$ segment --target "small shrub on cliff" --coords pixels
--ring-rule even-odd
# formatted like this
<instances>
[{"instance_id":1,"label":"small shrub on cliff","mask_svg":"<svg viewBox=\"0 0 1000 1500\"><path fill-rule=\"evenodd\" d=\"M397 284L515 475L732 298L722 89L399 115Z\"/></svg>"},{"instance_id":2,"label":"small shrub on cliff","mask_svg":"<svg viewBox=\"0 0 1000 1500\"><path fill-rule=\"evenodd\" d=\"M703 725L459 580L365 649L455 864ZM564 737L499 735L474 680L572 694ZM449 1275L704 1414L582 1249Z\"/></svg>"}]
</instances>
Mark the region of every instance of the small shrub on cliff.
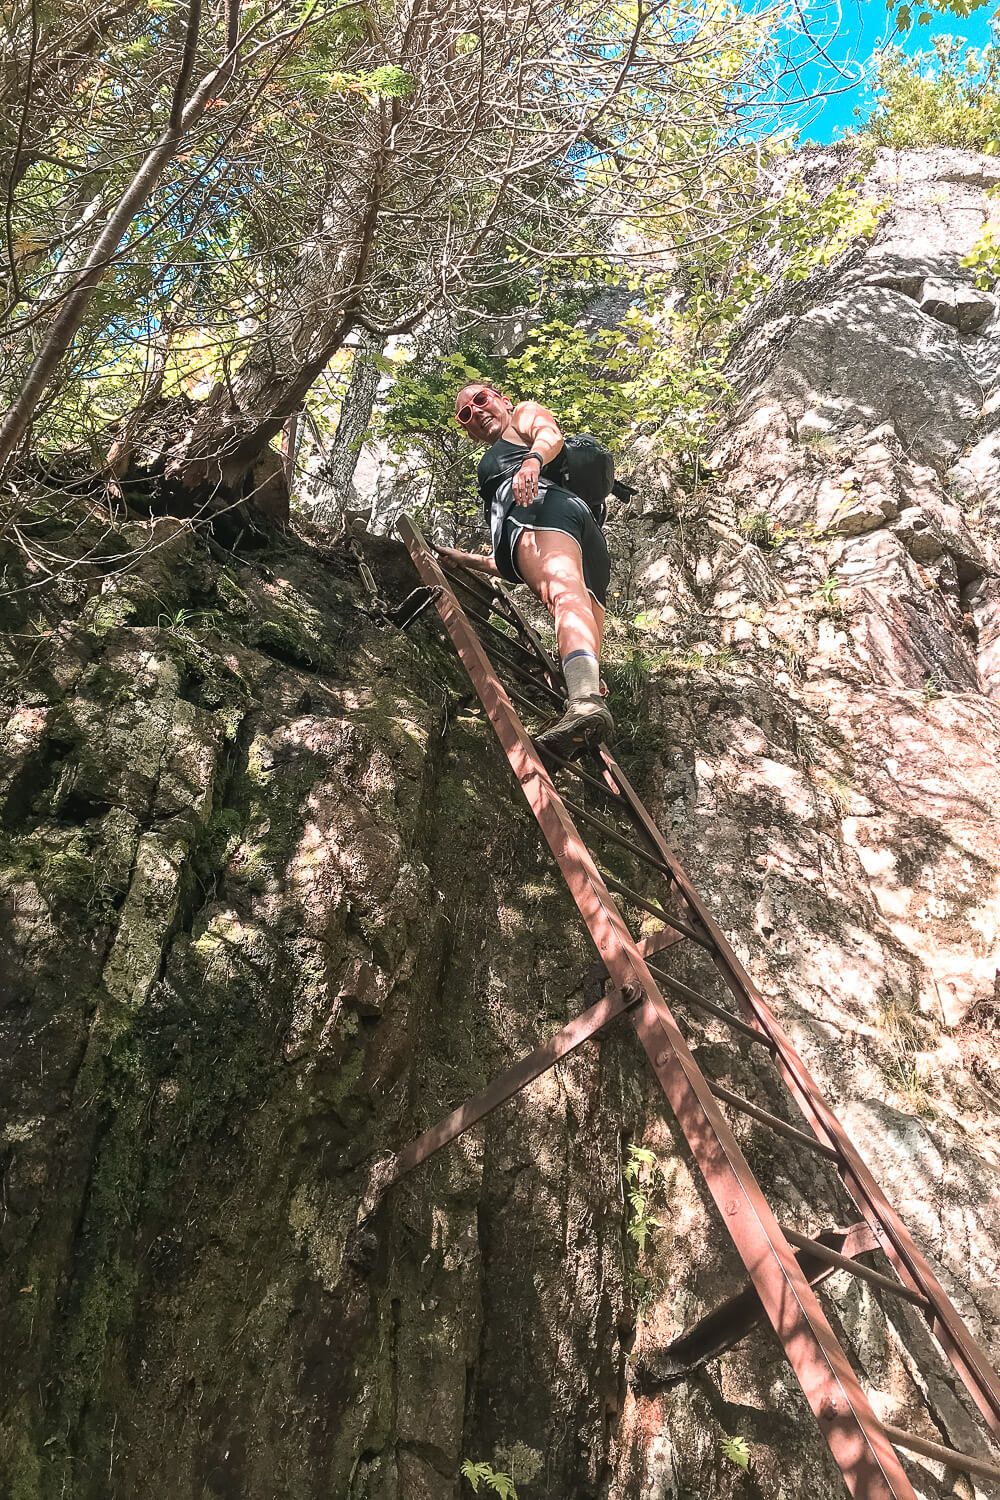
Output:
<instances>
[{"instance_id":1,"label":"small shrub on cliff","mask_svg":"<svg viewBox=\"0 0 1000 1500\"><path fill-rule=\"evenodd\" d=\"M797 639L775 641L773 649L776 657L781 666L792 676L796 678L804 678L807 666L805 652L803 646Z\"/></svg>"},{"instance_id":2,"label":"small shrub on cliff","mask_svg":"<svg viewBox=\"0 0 1000 1500\"><path fill-rule=\"evenodd\" d=\"M899 48L888 49L880 62L877 79L880 103L864 128L876 144L897 149L908 147L949 146L996 153L1000 148L1000 34L994 27L992 42L980 50L966 49L961 38L943 36L935 38L932 49L906 56Z\"/></svg>"},{"instance_id":3,"label":"small shrub on cliff","mask_svg":"<svg viewBox=\"0 0 1000 1500\"><path fill-rule=\"evenodd\" d=\"M985 222L970 252L962 258L961 264L975 273L975 284L981 289L991 289L1000 276L1000 221L994 215ZM995 190L991 190L986 196L996 198Z\"/></svg>"},{"instance_id":4,"label":"small shrub on cliff","mask_svg":"<svg viewBox=\"0 0 1000 1500\"><path fill-rule=\"evenodd\" d=\"M836 621L842 620L847 615L843 599L840 593L840 584L835 574L829 574L814 592L814 596L821 614L830 619Z\"/></svg>"},{"instance_id":5,"label":"small shrub on cliff","mask_svg":"<svg viewBox=\"0 0 1000 1500\"><path fill-rule=\"evenodd\" d=\"M157 627L162 631L184 640L202 641L206 635L220 628L222 617L218 611L210 610L190 610L181 608L171 613L163 612L158 616Z\"/></svg>"},{"instance_id":6,"label":"small shrub on cliff","mask_svg":"<svg viewBox=\"0 0 1000 1500\"><path fill-rule=\"evenodd\" d=\"M928 1045L931 1028L930 1023L922 1016L894 997L881 1001L877 1013L877 1024L897 1058L901 1057L909 1061L915 1052Z\"/></svg>"},{"instance_id":7,"label":"small shrub on cliff","mask_svg":"<svg viewBox=\"0 0 1000 1500\"><path fill-rule=\"evenodd\" d=\"M926 1118L934 1118L937 1113L928 1085L928 1075L914 1059L895 1058L889 1067L888 1074L890 1085L910 1112Z\"/></svg>"},{"instance_id":8,"label":"small shrub on cliff","mask_svg":"<svg viewBox=\"0 0 1000 1500\"><path fill-rule=\"evenodd\" d=\"M738 518L737 527L742 536L762 551L775 551L795 535L794 529L777 526L771 517L765 511L748 511Z\"/></svg>"},{"instance_id":9,"label":"small shrub on cliff","mask_svg":"<svg viewBox=\"0 0 1000 1500\"><path fill-rule=\"evenodd\" d=\"M943 689L942 677L939 671L934 670L925 677L922 689L923 702L928 705L941 697Z\"/></svg>"},{"instance_id":10,"label":"small shrub on cliff","mask_svg":"<svg viewBox=\"0 0 1000 1500\"><path fill-rule=\"evenodd\" d=\"M770 517L764 511L751 511L743 514L737 522L739 533L746 539L763 550L773 550L775 544Z\"/></svg>"}]
</instances>

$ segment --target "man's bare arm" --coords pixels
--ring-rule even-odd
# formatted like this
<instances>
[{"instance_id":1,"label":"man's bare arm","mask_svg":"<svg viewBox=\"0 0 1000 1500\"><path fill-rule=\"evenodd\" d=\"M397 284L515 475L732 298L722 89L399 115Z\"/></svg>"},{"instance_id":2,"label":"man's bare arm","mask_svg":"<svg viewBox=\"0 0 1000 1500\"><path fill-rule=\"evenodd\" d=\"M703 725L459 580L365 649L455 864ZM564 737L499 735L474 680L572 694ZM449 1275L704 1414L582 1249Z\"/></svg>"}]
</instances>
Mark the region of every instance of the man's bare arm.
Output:
<instances>
[{"instance_id":1,"label":"man's bare arm","mask_svg":"<svg viewBox=\"0 0 1000 1500\"><path fill-rule=\"evenodd\" d=\"M447 563L498 576L498 570L492 555L472 553L445 547L436 547L435 550L439 558Z\"/></svg>"},{"instance_id":2,"label":"man's bare arm","mask_svg":"<svg viewBox=\"0 0 1000 1500\"><path fill-rule=\"evenodd\" d=\"M549 409L534 401L520 403L513 413L513 422L515 429L531 450L513 478L513 494L519 504L531 504L539 495L539 478L542 468L560 452L564 442L562 433L554 416Z\"/></svg>"}]
</instances>

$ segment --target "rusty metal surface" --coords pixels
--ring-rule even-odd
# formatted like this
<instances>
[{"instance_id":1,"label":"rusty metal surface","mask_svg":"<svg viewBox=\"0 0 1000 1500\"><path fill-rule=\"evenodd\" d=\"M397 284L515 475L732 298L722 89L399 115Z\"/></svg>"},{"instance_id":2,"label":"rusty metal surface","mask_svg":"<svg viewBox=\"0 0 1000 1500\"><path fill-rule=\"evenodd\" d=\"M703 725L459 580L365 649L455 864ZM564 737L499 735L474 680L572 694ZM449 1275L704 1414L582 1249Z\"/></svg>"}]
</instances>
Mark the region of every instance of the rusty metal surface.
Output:
<instances>
[{"instance_id":1,"label":"rusty metal surface","mask_svg":"<svg viewBox=\"0 0 1000 1500\"><path fill-rule=\"evenodd\" d=\"M669 925L701 947L708 947L705 939L688 924L683 922L665 909L650 902L606 872L602 871L602 875L610 889L623 896L631 904L643 910Z\"/></svg>"},{"instance_id":2,"label":"rusty metal surface","mask_svg":"<svg viewBox=\"0 0 1000 1500\"><path fill-rule=\"evenodd\" d=\"M496 585L497 593L508 615L529 641L547 670L554 683L561 684L561 669L548 651L530 623L504 585L498 581Z\"/></svg>"},{"instance_id":3,"label":"rusty metal surface","mask_svg":"<svg viewBox=\"0 0 1000 1500\"><path fill-rule=\"evenodd\" d=\"M549 763L566 772L603 797L607 803L621 801L620 795L615 788L609 786L605 780L599 780L584 771L579 762L566 759L551 749L546 748L546 758Z\"/></svg>"},{"instance_id":4,"label":"rusty metal surface","mask_svg":"<svg viewBox=\"0 0 1000 1500\"><path fill-rule=\"evenodd\" d=\"M842 1269L873 1286L892 1295L922 1307L926 1307L926 1300L921 1294L914 1292L897 1280L892 1279L870 1268L853 1264L847 1254L821 1242L819 1244L794 1230L784 1226L785 1236L794 1247L805 1250L825 1263L832 1269ZM866 1223L862 1227L868 1239L865 1249L876 1249L881 1248Z\"/></svg>"},{"instance_id":5,"label":"rusty metal surface","mask_svg":"<svg viewBox=\"0 0 1000 1500\"><path fill-rule=\"evenodd\" d=\"M753 1285L749 1283L662 1348L649 1351L637 1373L637 1385L648 1390L681 1379L733 1347L764 1320L764 1311ZM843 1230L825 1230L812 1241L801 1235L796 1257L810 1284L815 1287L834 1274L837 1266L821 1258L816 1250L836 1251L855 1271L854 1258L879 1247L866 1223Z\"/></svg>"},{"instance_id":6,"label":"rusty metal surface","mask_svg":"<svg viewBox=\"0 0 1000 1500\"><path fill-rule=\"evenodd\" d=\"M717 1083L710 1081L709 1086L714 1096L725 1104L763 1124L776 1133L800 1145L805 1149L821 1155L832 1161L837 1161L836 1152L820 1140L732 1091Z\"/></svg>"},{"instance_id":7,"label":"rusty metal surface","mask_svg":"<svg viewBox=\"0 0 1000 1500\"><path fill-rule=\"evenodd\" d=\"M632 840L623 835L606 822L568 798L563 796L563 803L574 817L596 829L600 835L629 852L632 856L653 869L662 876L669 877L669 871L659 858L639 846Z\"/></svg>"},{"instance_id":8,"label":"rusty metal surface","mask_svg":"<svg viewBox=\"0 0 1000 1500\"><path fill-rule=\"evenodd\" d=\"M586 846L569 815L546 768L525 731L476 634L415 525L405 516L398 524L422 580L430 585L444 585L436 605L614 985L623 994L636 985L645 998L630 1014L638 1036L766 1312L851 1493L860 1500L915 1500L914 1491L821 1307L739 1147Z\"/></svg>"},{"instance_id":9,"label":"rusty metal surface","mask_svg":"<svg viewBox=\"0 0 1000 1500\"><path fill-rule=\"evenodd\" d=\"M643 827L667 865L688 908L712 940L717 968L746 1017L774 1041L776 1067L819 1140L836 1150L842 1180L903 1283L927 1299L929 1325L994 1435L1000 1438L1000 1382L983 1349L971 1335L928 1264L829 1107L783 1029L742 965L630 784L625 773L606 747L602 747L601 759L629 804L637 825Z\"/></svg>"},{"instance_id":10,"label":"rusty metal surface","mask_svg":"<svg viewBox=\"0 0 1000 1500\"><path fill-rule=\"evenodd\" d=\"M890 1438L897 1446L930 1458L951 1468L1000 1482L1000 1465L986 1458L961 1452L887 1424L885 1429Z\"/></svg>"},{"instance_id":11,"label":"rusty metal surface","mask_svg":"<svg viewBox=\"0 0 1000 1500\"><path fill-rule=\"evenodd\" d=\"M916 1497L903 1469L776 1220L717 1107L706 1080L693 1062L687 1067L686 1047L670 1020L666 1021L650 995L631 1015L633 1025L722 1216L723 1223L744 1262L761 1303L780 1340L850 1493L860 1500L883 1500L883 1496Z\"/></svg>"},{"instance_id":12,"label":"rusty metal surface","mask_svg":"<svg viewBox=\"0 0 1000 1500\"><path fill-rule=\"evenodd\" d=\"M629 1008L629 1003L618 990L576 1016L545 1043L496 1076L485 1089L470 1097L438 1123L421 1133L398 1154L395 1176L402 1176L458 1137L557 1063L600 1032Z\"/></svg>"},{"instance_id":13,"label":"rusty metal surface","mask_svg":"<svg viewBox=\"0 0 1000 1500\"><path fill-rule=\"evenodd\" d=\"M596 1037L641 998L636 991L625 997L618 991L612 991L561 1028L548 1040L492 1079L489 1085L412 1140L397 1154L390 1178L395 1181L424 1162L431 1156L476 1124L586 1042ZM663 951L683 939L677 934L668 932L653 935L639 945L649 955Z\"/></svg>"},{"instance_id":14,"label":"rusty metal surface","mask_svg":"<svg viewBox=\"0 0 1000 1500\"><path fill-rule=\"evenodd\" d=\"M654 964L650 964L650 969L660 984L668 989L679 998L683 999L700 1010L719 1019L729 1028L754 1044L770 1051L773 1045L768 1037L749 1025L729 1010L713 1002Z\"/></svg>"}]
</instances>

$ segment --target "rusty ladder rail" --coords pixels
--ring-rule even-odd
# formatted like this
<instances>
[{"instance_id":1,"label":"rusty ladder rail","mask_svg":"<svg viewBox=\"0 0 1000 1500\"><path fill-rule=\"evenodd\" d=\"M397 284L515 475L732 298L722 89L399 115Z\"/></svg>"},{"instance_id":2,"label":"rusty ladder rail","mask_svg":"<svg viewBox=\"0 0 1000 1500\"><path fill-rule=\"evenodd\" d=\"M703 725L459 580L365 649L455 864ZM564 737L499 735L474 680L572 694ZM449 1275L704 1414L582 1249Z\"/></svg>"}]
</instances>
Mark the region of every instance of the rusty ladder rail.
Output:
<instances>
[{"instance_id":1,"label":"rusty ladder rail","mask_svg":"<svg viewBox=\"0 0 1000 1500\"><path fill-rule=\"evenodd\" d=\"M1000 1464L992 1457L962 1453L879 1421L813 1290L833 1270L843 1269L919 1308L993 1435L1000 1438L1000 1380L860 1157L606 744L593 753L593 771L553 758L628 820L642 846L562 796L515 709L515 701L536 715L546 711L516 687L505 688L469 616L470 612L488 639L507 642L496 654L524 688L532 682L548 705L561 686L558 667L505 588L461 569L442 568L414 522L404 515L397 524L423 584L438 591L433 600L591 935L612 986L609 993L382 1165L380 1193L619 1017L627 1014L745 1267L750 1287L701 1322L717 1331L732 1310L738 1338L764 1314L772 1325L851 1495L863 1500L916 1500L896 1448L908 1449L965 1472L1000 1481ZM845 1231L824 1230L811 1239L779 1224L720 1107L720 1102L830 1160L862 1219ZM766 1049L810 1130L802 1129L705 1078L664 998L663 988ZM602 872L578 828L575 817L666 881L668 891L682 906L684 921ZM737 1017L646 960L691 940L706 952L740 1010ZM665 922L665 929L637 941L622 916L612 893ZM877 1248L884 1252L897 1280L862 1265L856 1257ZM515 636L493 626L491 615L506 621ZM467 614L459 590L472 601ZM690 1331L671 1348L691 1341Z\"/></svg>"}]
</instances>

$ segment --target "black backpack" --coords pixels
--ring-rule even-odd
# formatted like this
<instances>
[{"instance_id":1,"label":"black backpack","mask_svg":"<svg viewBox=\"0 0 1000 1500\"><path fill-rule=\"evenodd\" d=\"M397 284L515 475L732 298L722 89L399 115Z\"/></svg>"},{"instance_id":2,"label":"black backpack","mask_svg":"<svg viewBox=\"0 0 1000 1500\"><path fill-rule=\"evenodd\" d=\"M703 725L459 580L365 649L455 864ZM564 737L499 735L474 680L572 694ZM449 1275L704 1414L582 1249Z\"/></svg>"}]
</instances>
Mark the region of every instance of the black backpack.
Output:
<instances>
[{"instance_id":1,"label":"black backpack","mask_svg":"<svg viewBox=\"0 0 1000 1500\"><path fill-rule=\"evenodd\" d=\"M563 450L557 460L557 476L565 487L581 498L592 512L599 526L603 526L607 513L607 497L613 493L626 501L635 491L628 486L615 480L614 462L610 451L589 433L565 436Z\"/></svg>"}]
</instances>

